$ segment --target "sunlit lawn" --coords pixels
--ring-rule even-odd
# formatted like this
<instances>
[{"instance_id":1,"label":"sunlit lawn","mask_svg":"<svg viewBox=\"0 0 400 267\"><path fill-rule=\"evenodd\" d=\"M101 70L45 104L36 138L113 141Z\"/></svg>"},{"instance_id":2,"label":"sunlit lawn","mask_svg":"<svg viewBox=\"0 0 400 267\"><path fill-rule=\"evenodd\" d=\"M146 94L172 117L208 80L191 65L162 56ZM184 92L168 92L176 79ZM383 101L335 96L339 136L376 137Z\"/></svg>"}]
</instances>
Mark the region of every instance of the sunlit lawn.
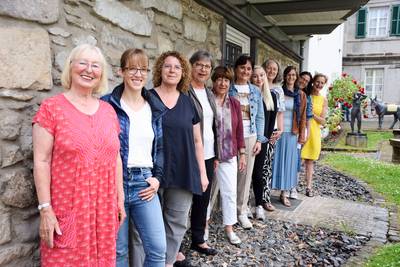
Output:
<instances>
[{"instance_id":1,"label":"sunlit lawn","mask_svg":"<svg viewBox=\"0 0 400 267\"><path fill-rule=\"evenodd\" d=\"M363 132L368 135L367 136L368 140L367 147L365 148L360 148L360 150L365 149L370 150L374 150L378 149L378 145L383 141L386 141L393 137L393 135L392 131L374 131L368 130ZM347 149L356 150L359 149L351 146L349 146L345 145L346 137L346 133L344 133L339 140L335 147L336 148L342 148Z\"/></svg>"}]
</instances>

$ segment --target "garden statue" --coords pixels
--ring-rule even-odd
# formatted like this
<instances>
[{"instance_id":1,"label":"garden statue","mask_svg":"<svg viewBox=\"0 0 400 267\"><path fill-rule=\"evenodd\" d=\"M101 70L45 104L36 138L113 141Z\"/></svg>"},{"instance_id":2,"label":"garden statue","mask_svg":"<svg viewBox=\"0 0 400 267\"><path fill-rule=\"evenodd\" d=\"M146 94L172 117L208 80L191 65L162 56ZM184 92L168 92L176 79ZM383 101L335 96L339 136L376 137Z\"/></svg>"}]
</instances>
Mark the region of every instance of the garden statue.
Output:
<instances>
[{"instance_id":1,"label":"garden statue","mask_svg":"<svg viewBox=\"0 0 400 267\"><path fill-rule=\"evenodd\" d=\"M385 102L382 101L377 99L376 95L374 99L371 98L371 113L374 109L378 117L378 129L382 129L382 126L384 115L394 115L394 120L391 126L390 125L390 129L393 129L398 120L399 122L400 120L400 105L383 103Z\"/></svg>"},{"instance_id":2,"label":"garden statue","mask_svg":"<svg viewBox=\"0 0 400 267\"><path fill-rule=\"evenodd\" d=\"M354 125L356 118L357 120L357 133L360 134L361 134L361 104L363 100L367 98L367 95L364 94L360 92L357 92L353 94L352 108L351 111L351 123L350 121L351 126L351 130L354 135Z\"/></svg>"}]
</instances>

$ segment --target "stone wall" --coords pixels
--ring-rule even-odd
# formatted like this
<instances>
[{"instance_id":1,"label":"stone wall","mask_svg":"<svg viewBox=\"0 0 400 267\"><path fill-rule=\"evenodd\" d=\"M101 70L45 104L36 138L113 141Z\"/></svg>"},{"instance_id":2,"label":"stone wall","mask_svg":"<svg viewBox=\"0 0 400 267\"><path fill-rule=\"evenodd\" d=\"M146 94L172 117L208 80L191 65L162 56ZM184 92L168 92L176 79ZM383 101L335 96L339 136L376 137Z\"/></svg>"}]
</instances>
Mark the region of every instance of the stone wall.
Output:
<instances>
[{"instance_id":1,"label":"stone wall","mask_svg":"<svg viewBox=\"0 0 400 267\"><path fill-rule=\"evenodd\" d=\"M62 91L60 84L60 74L69 51L76 45L83 43L95 44L101 48L109 63L108 70L110 74L110 88L121 80L117 76L119 59L122 52L129 47L145 48L150 57L151 64L161 52L173 49L180 51L189 56L197 49L204 48L212 52L216 59L220 59L221 25L223 18L199 5L192 0L165 0L161 1L149 0L116 1L108 0L3 0L0 3L0 165L0 266L37 266L39 260L38 241L38 231L39 223L36 197L32 173L32 155L31 120L43 99Z\"/></svg>"},{"instance_id":2,"label":"stone wall","mask_svg":"<svg viewBox=\"0 0 400 267\"><path fill-rule=\"evenodd\" d=\"M277 60L280 64L282 68L282 72L285 67L290 65L295 66L299 69L299 64L295 61L291 59L287 56L276 50L267 44L259 40L257 42L257 52L256 65L260 65L268 59L273 59Z\"/></svg>"}]
</instances>

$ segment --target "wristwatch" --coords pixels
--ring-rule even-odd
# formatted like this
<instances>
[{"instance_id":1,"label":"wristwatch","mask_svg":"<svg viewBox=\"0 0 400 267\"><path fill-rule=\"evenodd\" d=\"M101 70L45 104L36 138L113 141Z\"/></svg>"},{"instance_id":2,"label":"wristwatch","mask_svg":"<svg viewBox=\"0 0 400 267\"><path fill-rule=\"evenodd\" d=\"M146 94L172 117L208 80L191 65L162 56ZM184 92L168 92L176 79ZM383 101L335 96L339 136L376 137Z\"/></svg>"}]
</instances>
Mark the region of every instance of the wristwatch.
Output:
<instances>
[{"instance_id":1,"label":"wristwatch","mask_svg":"<svg viewBox=\"0 0 400 267\"><path fill-rule=\"evenodd\" d=\"M40 211L44 208L52 206L49 204L51 203L43 203L38 205L38 210Z\"/></svg>"}]
</instances>

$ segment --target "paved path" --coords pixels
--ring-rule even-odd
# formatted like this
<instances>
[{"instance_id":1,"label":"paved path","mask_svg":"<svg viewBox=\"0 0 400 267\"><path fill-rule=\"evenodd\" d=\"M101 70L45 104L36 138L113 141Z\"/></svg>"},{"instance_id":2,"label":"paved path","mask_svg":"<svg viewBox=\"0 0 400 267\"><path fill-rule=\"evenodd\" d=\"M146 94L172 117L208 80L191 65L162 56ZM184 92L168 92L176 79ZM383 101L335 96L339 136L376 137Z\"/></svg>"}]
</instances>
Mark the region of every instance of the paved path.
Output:
<instances>
[{"instance_id":1,"label":"paved path","mask_svg":"<svg viewBox=\"0 0 400 267\"><path fill-rule=\"evenodd\" d=\"M347 231L363 235L370 235L372 239L382 242L386 242L389 223L389 215L387 209L375 206L345 200L322 197L318 196L311 198L301 195L299 195L300 204L294 210L290 210L277 205L277 210L268 214L269 218L307 225L324 227L335 230Z\"/></svg>"}]
</instances>

